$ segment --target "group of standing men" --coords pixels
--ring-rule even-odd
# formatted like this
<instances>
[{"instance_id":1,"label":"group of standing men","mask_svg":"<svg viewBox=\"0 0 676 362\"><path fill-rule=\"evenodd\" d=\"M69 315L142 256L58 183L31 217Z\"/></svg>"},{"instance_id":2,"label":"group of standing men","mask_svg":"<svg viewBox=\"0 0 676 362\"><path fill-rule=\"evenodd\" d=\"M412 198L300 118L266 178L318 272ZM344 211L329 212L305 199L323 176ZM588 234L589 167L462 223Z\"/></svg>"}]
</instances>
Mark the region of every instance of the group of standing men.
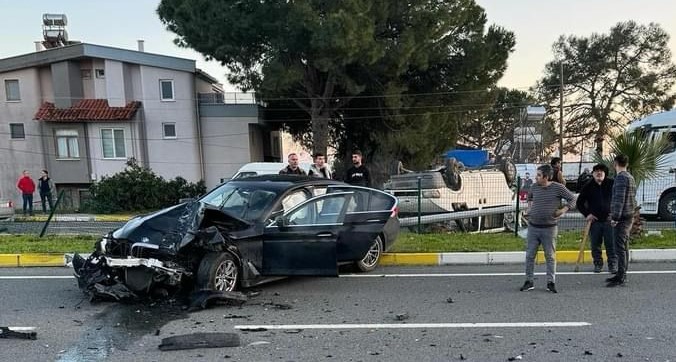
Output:
<instances>
[{"instance_id":1,"label":"group of standing men","mask_svg":"<svg viewBox=\"0 0 676 362\"><path fill-rule=\"evenodd\" d=\"M299 159L297 154L291 153L288 157L288 165L278 172L279 174L294 175L307 175L322 178L332 179L333 176L326 162L326 158L324 154L318 153L314 155L314 162L310 167L308 172L299 167ZM360 150L356 150L352 152L352 167L348 168L343 181L349 184L360 186L370 187L371 185L369 170L363 164L363 156Z\"/></svg>"},{"instance_id":2,"label":"group of standing men","mask_svg":"<svg viewBox=\"0 0 676 362\"><path fill-rule=\"evenodd\" d=\"M27 213L31 216L35 215L33 214L33 195L37 189L41 199L43 213L47 213L46 205L49 204L50 212L53 208L53 200L52 195L55 194L55 186L49 175L47 170L41 170L41 177L38 179L37 188L36 184L30 176L30 171L24 170L17 183L17 187L22 194L23 204L23 213L24 217Z\"/></svg>"},{"instance_id":3,"label":"group of standing men","mask_svg":"<svg viewBox=\"0 0 676 362\"><path fill-rule=\"evenodd\" d=\"M608 288L625 284L629 258L628 243L635 205L636 184L633 177L627 170L629 160L625 154L614 157L615 179L608 179L609 168L602 164L598 164L593 167L593 179L584 185L576 201L574 195L566 188L561 173L560 158L553 159L550 165L543 165L537 168L535 182L528 190L528 208L524 215L528 220L528 229L526 251L526 280L520 290L529 291L534 289L534 268L535 258L539 245L543 246L546 262L547 290L557 294L555 281L556 267L556 241L558 220L575 205L590 224L589 233L595 273L600 273L603 268L601 244L605 243L608 265L608 271L615 276L606 279ZM561 208L561 200L565 200L565 205Z\"/></svg>"}]
</instances>

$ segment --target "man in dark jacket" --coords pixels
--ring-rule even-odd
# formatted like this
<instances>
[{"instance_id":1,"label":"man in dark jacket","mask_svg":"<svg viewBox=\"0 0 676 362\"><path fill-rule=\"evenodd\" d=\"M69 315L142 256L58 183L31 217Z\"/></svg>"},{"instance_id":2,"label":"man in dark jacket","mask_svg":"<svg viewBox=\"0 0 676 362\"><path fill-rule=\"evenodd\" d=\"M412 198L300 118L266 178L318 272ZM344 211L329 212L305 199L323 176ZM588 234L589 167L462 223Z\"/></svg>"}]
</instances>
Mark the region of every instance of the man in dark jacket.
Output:
<instances>
[{"instance_id":1,"label":"man in dark jacket","mask_svg":"<svg viewBox=\"0 0 676 362\"><path fill-rule=\"evenodd\" d=\"M298 162L299 164L299 158L296 153L292 153L288 155L288 164L286 167L279 171L279 174L288 175L308 175L303 169L299 167Z\"/></svg>"},{"instance_id":2,"label":"man in dark jacket","mask_svg":"<svg viewBox=\"0 0 676 362\"><path fill-rule=\"evenodd\" d=\"M618 260L618 267L617 274L613 277L607 279L608 287L614 287L620 285L624 285L626 281L626 272L628 267L629 257L628 243L630 231L633 223L633 216L636 205L636 184L634 178L628 171L629 158L626 155L620 154L614 158L614 166L616 171L616 175L613 186L611 203L610 208L611 226L613 227L615 244L614 245Z\"/></svg>"},{"instance_id":3,"label":"man in dark jacket","mask_svg":"<svg viewBox=\"0 0 676 362\"><path fill-rule=\"evenodd\" d=\"M606 253L608 264L608 271L611 273L617 273L617 257L615 253L613 234L609 216L610 212L610 205L612 194L613 180L608 178L608 167L603 164L598 164L593 167L592 175L593 179L585 184L582 188L577 200L577 208L586 218L587 222L591 222L591 227L589 231L589 236L591 243L591 252L593 260L595 273L600 273L603 268L603 262L601 244L605 244Z\"/></svg>"},{"instance_id":4,"label":"man in dark jacket","mask_svg":"<svg viewBox=\"0 0 676 362\"><path fill-rule=\"evenodd\" d=\"M55 189L54 184L49 175L47 170L42 170L41 176L38 180L38 186L37 186L41 200L42 207L43 213L47 213L46 205L49 204L49 210L52 211L54 206L52 197Z\"/></svg>"},{"instance_id":5,"label":"man in dark jacket","mask_svg":"<svg viewBox=\"0 0 676 362\"><path fill-rule=\"evenodd\" d=\"M362 163L362 154L360 150L356 150L352 152L352 160L353 166L347 170L346 175L344 181L349 184L354 185L361 186L370 187L370 176L369 171Z\"/></svg>"}]
</instances>

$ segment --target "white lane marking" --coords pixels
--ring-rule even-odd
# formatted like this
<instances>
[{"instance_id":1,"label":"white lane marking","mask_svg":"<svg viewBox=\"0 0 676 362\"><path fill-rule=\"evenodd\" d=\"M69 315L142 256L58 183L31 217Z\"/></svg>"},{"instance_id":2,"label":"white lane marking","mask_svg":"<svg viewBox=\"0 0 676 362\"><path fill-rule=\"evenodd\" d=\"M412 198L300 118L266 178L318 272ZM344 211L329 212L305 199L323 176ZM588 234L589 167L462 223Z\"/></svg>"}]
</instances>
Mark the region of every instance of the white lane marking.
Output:
<instances>
[{"instance_id":1,"label":"white lane marking","mask_svg":"<svg viewBox=\"0 0 676 362\"><path fill-rule=\"evenodd\" d=\"M420 273L398 274L347 274L339 275L340 278L413 278L436 277L474 277L497 276L523 276L524 272L507 272L503 273ZM21 276L0 276L0 280L12 280L35 279L72 279L76 277L67 275L59 276L40 276L25 275ZM629 271L628 274L676 274L676 270L656 270L654 271ZM581 272L557 272L557 275L592 275L607 276L611 274L605 273ZM534 274L543 277L546 273L540 272Z\"/></svg>"},{"instance_id":2,"label":"white lane marking","mask_svg":"<svg viewBox=\"0 0 676 362\"><path fill-rule=\"evenodd\" d=\"M503 273L420 273L398 274L348 274L340 275L341 278L383 278L387 277L392 278L427 277L472 277L495 276L523 276L524 272L507 272ZM676 270L658 270L656 271L628 271L627 274L676 274ZM557 272L556 275L612 275L608 273L578 272ZM535 273L535 275L546 275L546 273L540 272L539 273Z\"/></svg>"},{"instance_id":3,"label":"white lane marking","mask_svg":"<svg viewBox=\"0 0 676 362\"><path fill-rule=\"evenodd\" d=\"M14 280L33 279L71 279L76 278L73 276L0 276L0 280Z\"/></svg>"},{"instance_id":4,"label":"white lane marking","mask_svg":"<svg viewBox=\"0 0 676 362\"><path fill-rule=\"evenodd\" d=\"M549 327L578 327L591 326L591 323L585 322L522 322L508 323L430 323L384 324L301 324L279 325L237 325L232 328L242 330L253 330L257 329L278 330L301 329L395 329L450 328L526 328Z\"/></svg>"}]
</instances>

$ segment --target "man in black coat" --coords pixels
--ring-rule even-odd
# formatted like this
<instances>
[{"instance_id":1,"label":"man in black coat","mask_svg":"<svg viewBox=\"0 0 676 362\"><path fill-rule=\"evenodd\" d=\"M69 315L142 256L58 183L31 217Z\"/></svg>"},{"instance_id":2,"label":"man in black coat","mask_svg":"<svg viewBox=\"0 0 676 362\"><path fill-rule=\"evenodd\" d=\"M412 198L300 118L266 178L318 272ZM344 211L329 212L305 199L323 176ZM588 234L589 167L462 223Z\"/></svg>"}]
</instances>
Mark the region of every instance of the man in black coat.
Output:
<instances>
[{"instance_id":1,"label":"man in black coat","mask_svg":"<svg viewBox=\"0 0 676 362\"><path fill-rule=\"evenodd\" d=\"M591 241L591 251L594 264L594 273L600 273L603 268L603 262L601 244L605 244L606 254L608 262L608 271L611 273L617 273L617 257L615 253L613 233L613 229L610 223L610 207L612 195L613 180L608 178L608 167L603 164L598 164L593 167L592 175L593 179L584 185L578 197L576 205L578 210L586 217L586 220L592 222L589 233L589 237Z\"/></svg>"}]
</instances>

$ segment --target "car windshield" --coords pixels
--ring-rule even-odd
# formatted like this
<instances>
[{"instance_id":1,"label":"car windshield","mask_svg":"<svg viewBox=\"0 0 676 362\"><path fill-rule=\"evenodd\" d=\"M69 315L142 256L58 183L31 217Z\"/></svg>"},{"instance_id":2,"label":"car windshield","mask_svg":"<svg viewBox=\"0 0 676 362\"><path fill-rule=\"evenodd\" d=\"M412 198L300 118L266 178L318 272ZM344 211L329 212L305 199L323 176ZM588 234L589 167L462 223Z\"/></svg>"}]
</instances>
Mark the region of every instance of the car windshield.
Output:
<instances>
[{"instance_id":1,"label":"car windshield","mask_svg":"<svg viewBox=\"0 0 676 362\"><path fill-rule=\"evenodd\" d=\"M276 196L274 192L268 191L246 186L227 183L219 187L203 197L200 201L207 204L214 206L232 215L244 220L250 221L254 221L260 218L265 211L269 209Z\"/></svg>"}]
</instances>

